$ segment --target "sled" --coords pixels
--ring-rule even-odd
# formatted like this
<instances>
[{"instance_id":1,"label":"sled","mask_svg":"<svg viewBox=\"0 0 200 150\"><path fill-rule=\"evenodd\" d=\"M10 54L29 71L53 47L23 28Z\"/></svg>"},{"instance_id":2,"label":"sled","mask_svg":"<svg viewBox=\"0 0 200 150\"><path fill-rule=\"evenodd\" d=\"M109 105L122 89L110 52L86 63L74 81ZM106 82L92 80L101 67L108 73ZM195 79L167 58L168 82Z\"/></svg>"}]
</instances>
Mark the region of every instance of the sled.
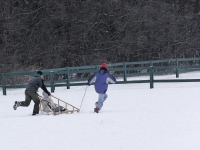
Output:
<instances>
[{"instance_id":1,"label":"sled","mask_svg":"<svg viewBox=\"0 0 200 150\"><path fill-rule=\"evenodd\" d=\"M56 97L52 95L51 94L50 99L52 99L52 97L56 99L57 101L57 103L54 103L56 106L58 110L58 111L53 110L52 104L51 102L51 107L48 108L50 108L51 112L51 114L56 115L62 114L67 113L65 114L71 113L71 114L75 112L77 112L77 114L80 110L74 106ZM48 107L47 105L42 107L41 104L44 100L45 101L42 96L38 95L40 96L38 96L40 100L40 111L43 112L44 112L45 107ZM62 111L64 110L60 110L60 106L66 110Z\"/></svg>"}]
</instances>

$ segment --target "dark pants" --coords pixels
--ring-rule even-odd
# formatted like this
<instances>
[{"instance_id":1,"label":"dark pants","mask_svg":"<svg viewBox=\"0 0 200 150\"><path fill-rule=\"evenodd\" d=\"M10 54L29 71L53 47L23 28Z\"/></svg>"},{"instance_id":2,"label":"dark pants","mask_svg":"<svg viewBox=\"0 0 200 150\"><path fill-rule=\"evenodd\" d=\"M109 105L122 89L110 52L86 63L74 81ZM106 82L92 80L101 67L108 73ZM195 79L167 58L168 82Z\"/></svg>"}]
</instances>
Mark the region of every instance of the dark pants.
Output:
<instances>
[{"instance_id":1,"label":"dark pants","mask_svg":"<svg viewBox=\"0 0 200 150\"><path fill-rule=\"evenodd\" d=\"M35 104L34 105L33 113L39 113L39 108L40 100L37 93L36 92L28 91L26 89L25 94L25 101L21 101L20 104L20 106L28 107L30 104L31 100L33 100Z\"/></svg>"}]
</instances>

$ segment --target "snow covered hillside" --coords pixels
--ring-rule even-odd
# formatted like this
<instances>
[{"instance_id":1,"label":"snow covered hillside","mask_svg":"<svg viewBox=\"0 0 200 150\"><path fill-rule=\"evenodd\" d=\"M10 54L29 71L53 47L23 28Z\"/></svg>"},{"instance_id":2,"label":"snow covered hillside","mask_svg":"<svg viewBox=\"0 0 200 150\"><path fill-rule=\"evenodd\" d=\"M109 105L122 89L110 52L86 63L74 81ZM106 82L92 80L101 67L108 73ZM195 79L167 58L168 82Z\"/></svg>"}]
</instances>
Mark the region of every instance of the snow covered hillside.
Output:
<instances>
[{"instance_id":1,"label":"snow covered hillside","mask_svg":"<svg viewBox=\"0 0 200 150\"><path fill-rule=\"evenodd\" d=\"M102 109L99 114L93 114L94 104L97 100L98 96L95 92L93 86L88 87L80 113L56 115L58 116L40 114L37 116L32 116L33 104L32 100L30 107L20 107L15 111L13 108L14 101L24 101L24 89L7 89L7 96L3 96L1 89L0 98L0 150L53 150L57 149L84 150L200 150L200 83L154 83L154 89L149 89L149 84L142 83L140 84L122 84L110 85L107 93L108 97ZM76 86L68 90L64 87L56 88L53 95L79 108L85 91L86 86ZM185 78L194 79L200 78L200 72L180 74L180 80ZM169 75L167 76L155 76L155 79L175 79L175 75ZM136 77L134 79L147 79L150 77ZM41 96L42 90L39 90Z\"/></svg>"}]
</instances>

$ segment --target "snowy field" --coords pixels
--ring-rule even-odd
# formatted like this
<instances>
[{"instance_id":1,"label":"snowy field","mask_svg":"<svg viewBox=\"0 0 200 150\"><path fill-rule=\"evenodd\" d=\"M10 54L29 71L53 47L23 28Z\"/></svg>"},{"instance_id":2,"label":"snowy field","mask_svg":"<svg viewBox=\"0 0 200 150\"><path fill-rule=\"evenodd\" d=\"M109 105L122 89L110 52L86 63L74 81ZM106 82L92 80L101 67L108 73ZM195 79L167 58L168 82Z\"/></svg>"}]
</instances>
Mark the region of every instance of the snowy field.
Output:
<instances>
[{"instance_id":1,"label":"snowy field","mask_svg":"<svg viewBox=\"0 0 200 150\"><path fill-rule=\"evenodd\" d=\"M99 114L93 114L94 104L97 100L98 96L95 92L93 86L88 87L80 113L56 115L58 116L40 114L37 116L32 116L33 104L32 100L30 107L20 107L15 111L13 108L14 101L24 101L24 89L7 89L7 96L3 96L1 89L0 98L0 150L55 150L59 149L64 150L149 150L200 150L200 83L186 83L154 83L154 89L150 89L150 85L145 83L137 84L123 84L109 85L108 93L108 98L105 102L103 107ZM53 95L79 108L85 91L86 86L76 86L68 90L64 87L56 88ZM180 74L180 79L196 79L200 78L200 72ZM175 79L175 75L157 76L153 79ZM137 77L133 79L147 79L150 77ZM38 94L42 95L42 90L40 89Z\"/></svg>"}]
</instances>

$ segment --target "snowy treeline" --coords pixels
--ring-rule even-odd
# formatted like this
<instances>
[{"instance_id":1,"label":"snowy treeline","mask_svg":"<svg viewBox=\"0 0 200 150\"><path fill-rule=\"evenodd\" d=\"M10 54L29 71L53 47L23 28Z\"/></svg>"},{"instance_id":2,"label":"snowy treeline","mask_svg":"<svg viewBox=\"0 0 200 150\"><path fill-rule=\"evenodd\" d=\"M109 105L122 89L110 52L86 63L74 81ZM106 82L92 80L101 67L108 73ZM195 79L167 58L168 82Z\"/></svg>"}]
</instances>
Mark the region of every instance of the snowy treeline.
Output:
<instances>
[{"instance_id":1,"label":"snowy treeline","mask_svg":"<svg viewBox=\"0 0 200 150\"><path fill-rule=\"evenodd\" d=\"M0 0L0 62L1 68L0 73L5 72L67 67L68 66L97 65L105 61L109 63L163 59L170 58L199 57L200 37L199 35L200 31L199 24L200 20L199 9L199 0L108 0L53 0Z\"/></svg>"}]
</instances>

